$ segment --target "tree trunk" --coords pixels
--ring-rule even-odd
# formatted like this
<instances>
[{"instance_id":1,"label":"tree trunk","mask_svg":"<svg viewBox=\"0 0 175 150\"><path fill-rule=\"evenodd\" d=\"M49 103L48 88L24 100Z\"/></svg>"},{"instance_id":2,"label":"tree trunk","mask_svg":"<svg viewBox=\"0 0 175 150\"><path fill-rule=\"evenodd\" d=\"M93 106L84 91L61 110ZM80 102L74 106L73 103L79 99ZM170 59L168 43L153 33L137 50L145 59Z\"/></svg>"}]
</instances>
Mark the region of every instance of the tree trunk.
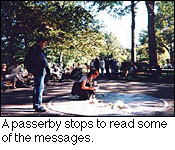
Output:
<instances>
[{"instance_id":1,"label":"tree trunk","mask_svg":"<svg viewBox=\"0 0 175 150\"><path fill-rule=\"evenodd\" d=\"M60 52L59 63L62 63L63 59L63 52Z\"/></svg>"},{"instance_id":2,"label":"tree trunk","mask_svg":"<svg viewBox=\"0 0 175 150\"><path fill-rule=\"evenodd\" d=\"M151 65L155 65L153 64L157 63L157 57L156 46L155 33L155 29L154 24L155 26L155 19L154 21L155 16L154 11L154 7L155 1L145 1L148 13L148 33L149 41L148 39L149 43L149 64Z\"/></svg>"},{"instance_id":3,"label":"tree trunk","mask_svg":"<svg viewBox=\"0 0 175 150\"><path fill-rule=\"evenodd\" d=\"M174 43L170 44L170 52L169 50L170 54L170 62L174 67L174 53L173 44Z\"/></svg>"},{"instance_id":4,"label":"tree trunk","mask_svg":"<svg viewBox=\"0 0 175 150\"><path fill-rule=\"evenodd\" d=\"M131 5L132 19L131 34L132 37L131 38L132 41L131 46L131 62L136 62L136 57L135 42L135 11L134 10L135 6L134 1L131 1Z\"/></svg>"}]
</instances>

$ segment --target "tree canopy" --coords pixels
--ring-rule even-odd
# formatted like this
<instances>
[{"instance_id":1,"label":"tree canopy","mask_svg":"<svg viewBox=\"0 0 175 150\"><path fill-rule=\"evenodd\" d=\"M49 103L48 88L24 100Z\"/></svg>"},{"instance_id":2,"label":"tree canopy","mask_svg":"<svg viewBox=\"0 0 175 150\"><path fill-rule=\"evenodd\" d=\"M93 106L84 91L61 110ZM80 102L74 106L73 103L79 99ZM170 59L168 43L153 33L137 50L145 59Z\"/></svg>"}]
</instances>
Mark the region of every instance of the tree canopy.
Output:
<instances>
[{"instance_id":1,"label":"tree canopy","mask_svg":"<svg viewBox=\"0 0 175 150\"><path fill-rule=\"evenodd\" d=\"M166 59L170 59L172 64L174 64L174 1L157 1L156 4L157 11L155 15L155 22L156 40L157 45L158 61L160 63L165 63L166 61ZM148 32L146 31L142 31L144 32L140 33L140 43L141 45L138 50L143 50L143 46L146 52L148 53ZM148 60L148 56L145 52L146 55L143 55L144 53L142 53L142 58L143 57ZM169 56L167 56L167 51L169 54ZM138 53L141 54L141 52ZM163 57L161 56L164 55Z\"/></svg>"},{"instance_id":2,"label":"tree canopy","mask_svg":"<svg viewBox=\"0 0 175 150\"><path fill-rule=\"evenodd\" d=\"M118 41L116 36L110 33L106 33L99 31L102 26L99 21L95 19L94 14L89 9L85 9L80 1L9 1L1 1L1 62L5 62L10 64L10 60L14 55L18 62L23 62L24 56L28 50L28 49L37 39L40 35L47 37L48 41L46 53L50 62L63 62L66 66L74 62L80 62L85 63L98 56L104 57L107 56L113 56L121 61L128 60L128 62L131 58L129 50L123 48ZM163 51L168 51L170 54L172 62L174 57L174 7L174 1L162 2L157 1L156 5L158 9L155 19L157 50L163 53ZM121 17L131 11L131 7L124 5L124 1L89 1L94 5L98 5L98 10L108 10L114 17ZM141 45L149 44L148 43L146 31L141 38ZM142 51L138 52L144 55L147 51L149 45L141 47ZM88 2L84 2L86 6Z\"/></svg>"}]
</instances>

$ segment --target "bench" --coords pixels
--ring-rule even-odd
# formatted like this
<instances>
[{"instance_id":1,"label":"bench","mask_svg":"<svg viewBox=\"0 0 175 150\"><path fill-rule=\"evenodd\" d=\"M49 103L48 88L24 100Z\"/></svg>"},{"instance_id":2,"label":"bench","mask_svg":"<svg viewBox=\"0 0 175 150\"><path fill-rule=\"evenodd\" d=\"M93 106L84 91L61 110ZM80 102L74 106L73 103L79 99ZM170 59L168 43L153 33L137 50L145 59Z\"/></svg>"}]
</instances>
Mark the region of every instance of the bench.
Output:
<instances>
[{"instance_id":1,"label":"bench","mask_svg":"<svg viewBox=\"0 0 175 150\"><path fill-rule=\"evenodd\" d=\"M174 74L174 68L170 69L164 69L160 70L163 72L161 73L167 75Z\"/></svg>"}]
</instances>

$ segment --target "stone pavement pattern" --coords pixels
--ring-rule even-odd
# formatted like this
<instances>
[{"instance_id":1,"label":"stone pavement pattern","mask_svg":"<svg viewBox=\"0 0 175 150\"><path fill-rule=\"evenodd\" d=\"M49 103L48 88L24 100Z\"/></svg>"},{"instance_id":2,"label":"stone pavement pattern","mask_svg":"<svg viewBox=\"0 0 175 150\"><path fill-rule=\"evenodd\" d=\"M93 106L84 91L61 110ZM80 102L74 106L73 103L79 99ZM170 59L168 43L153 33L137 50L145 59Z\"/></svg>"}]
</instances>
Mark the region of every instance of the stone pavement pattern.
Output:
<instances>
[{"instance_id":1,"label":"stone pavement pattern","mask_svg":"<svg viewBox=\"0 0 175 150\"><path fill-rule=\"evenodd\" d=\"M75 104L75 107L82 108L78 106L84 106L85 101L72 101L69 97L73 83L72 79L67 81L61 83L57 83L55 86L46 86L44 91L43 102L44 107L46 107L47 111L43 113L34 112L34 109L32 109L32 88L26 88L8 89L5 93L1 93L1 116L82 116L85 114L75 112L76 108L74 108L72 104ZM98 84L102 93L106 93L123 94L128 95L141 94L159 99L163 99L167 104L166 111L158 111L147 113L143 116L174 116L174 84L161 83L145 82L126 81L112 80L98 80ZM109 107L94 107L93 103L90 106L87 102L87 105L85 104L87 112L90 116L93 114L89 113L93 110L105 111ZM125 116L126 112L119 109L116 111L121 112L117 116ZM131 116L139 116L139 114L133 114L132 112ZM94 113L95 117L100 115L98 113ZM63 108L60 106L64 106L64 110L59 108ZM150 104L152 105L153 103L147 103L148 105ZM156 106L150 106L154 108ZM65 111L69 109L71 111ZM103 115L104 112L100 114L104 116ZM155 105L156 103L156 99L155 100Z\"/></svg>"}]
</instances>

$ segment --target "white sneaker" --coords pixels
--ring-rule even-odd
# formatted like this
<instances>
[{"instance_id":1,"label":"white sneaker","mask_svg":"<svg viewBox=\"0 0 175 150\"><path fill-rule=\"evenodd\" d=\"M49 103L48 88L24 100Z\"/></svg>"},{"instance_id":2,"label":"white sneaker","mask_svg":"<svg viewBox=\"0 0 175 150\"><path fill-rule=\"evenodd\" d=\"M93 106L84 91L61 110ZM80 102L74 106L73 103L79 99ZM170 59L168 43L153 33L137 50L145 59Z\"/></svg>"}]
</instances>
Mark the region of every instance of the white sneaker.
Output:
<instances>
[{"instance_id":1,"label":"white sneaker","mask_svg":"<svg viewBox=\"0 0 175 150\"><path fill-rule=\"evenodd\" d=\"M75 99L79 99L79 96L77 95L70 95L70 99L77 100Z\"/></svg>"}]
</instances>

